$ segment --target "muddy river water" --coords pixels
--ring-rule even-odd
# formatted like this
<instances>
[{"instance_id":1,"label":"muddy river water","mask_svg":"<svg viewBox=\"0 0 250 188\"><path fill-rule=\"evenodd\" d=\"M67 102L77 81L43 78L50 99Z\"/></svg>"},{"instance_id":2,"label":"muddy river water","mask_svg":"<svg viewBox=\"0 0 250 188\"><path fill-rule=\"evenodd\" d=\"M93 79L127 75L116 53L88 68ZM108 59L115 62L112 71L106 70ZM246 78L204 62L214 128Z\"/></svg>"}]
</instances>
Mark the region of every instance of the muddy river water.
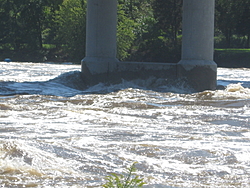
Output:
<instances>
[{"instance_id":1,"label":"muddy river water","mask_svg":"<svg viewBox=\"0 0 250 188\"><path fill-rule=\"evenodd\" d=\"M137 174L144 178L146 183L145 187L155 188L231 187L250 187L250 69L238 69L218 68L218 85L223 85L226 89L194 93L190 93L185 85L174 86L164 85L162 81L152 78L145 80L124 81L120 84L110 85L102 83L82 90L79 75L80 65L44 63L14 63L0 62L0 187L101 187L105 182L105 177L111 173L122 173L125 168L136 162Z\"/></svg>"}]
</instances>

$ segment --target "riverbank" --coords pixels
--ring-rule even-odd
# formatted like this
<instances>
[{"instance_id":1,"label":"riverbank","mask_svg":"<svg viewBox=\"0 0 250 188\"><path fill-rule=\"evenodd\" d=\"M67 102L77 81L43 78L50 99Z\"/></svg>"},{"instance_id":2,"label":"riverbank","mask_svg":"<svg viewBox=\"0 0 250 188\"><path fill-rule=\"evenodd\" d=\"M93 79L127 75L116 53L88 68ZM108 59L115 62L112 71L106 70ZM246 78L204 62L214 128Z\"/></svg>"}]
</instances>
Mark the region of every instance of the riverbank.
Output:
<instances>
[{"instance_id":1,"label":"riverbank","mask_svg":"<svg viewBox=\"0 0 250 188\"><path fill-rule=\"evenodd\" d=\"M248 49L242 48L244 49L238 48L230 48L228 49L215 49L214 54L214 61L217 63L218 67L235 68L242 68L240 67L250 68L250 49Z\"/></svg>"},{"instance_id":2,"label":"riverbank","mask_svg":"<svg viewBox=\"0 0 250 188\"><path fill-rule=\"evenodd\" d=\"M72 62L76 63L79 62L80 65L80 60L78 61L74 60L69 58L68 55L52 48L52 49L37 50L31 51L33 50L27 51L28 50L22 51L15 51L7 50L9 51L3 50L0 51L0 61L2 61L6 58L10 58L12 61L21 62L44 62L48 61L53 62ZM215 49L214 54L214 61L217 63L218 67L233 68L242 68L240 67L250 68L250 49L240 48L232 48L228 49Z\"/></svg>"}]
</instances>

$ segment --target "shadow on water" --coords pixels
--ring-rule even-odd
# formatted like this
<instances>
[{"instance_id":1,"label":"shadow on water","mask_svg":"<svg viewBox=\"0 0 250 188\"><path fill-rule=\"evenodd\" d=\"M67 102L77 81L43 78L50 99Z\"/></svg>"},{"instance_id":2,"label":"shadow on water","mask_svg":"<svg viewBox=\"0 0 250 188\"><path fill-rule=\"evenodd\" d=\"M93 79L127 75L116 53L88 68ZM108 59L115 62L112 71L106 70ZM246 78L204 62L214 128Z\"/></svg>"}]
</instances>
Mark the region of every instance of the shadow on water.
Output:
<instances>
[{"instance_id":1,"label":"shadow on water","mask_svg":"<svg viewBox=\"0 0 250 188\"><path fill-rule=\"evenodd\" d=\"M0 82L0 95L8 96L9 95L29 95L36 94L45 95L68 96L73 96L77 94L80 94L83 90L87 88L82 77L81 73L78 71L72 71L60 75L57 77L47 81L25 82L15 82L11 81L7 82Z\"/></svg>"},{"instance_id":2,"label":"shadow on water","mask_svg":"<svg viewBox=\"0 0 250 188\"><path fill-rule=\"evenodd\" d=\"M226 87L227 85L232 84L239 84L240 83L242 87L246 88L250 88L250 81L235 80L217 80L217 85Z\"/></svg>"},{"instance_id":3,"label":"shadow on water","mask_svg":"<svg viewBox=\"0 0 250 188\"><path fill-rule=\"evenodd\" d=\"M106 94L129 88L146 90L150 90L158 92L168 92L184 94L189 94L194 92L186 83L184 80L174 80L158 79L154 77L144 80L139 79L130 81L122 80L119 84L101 83L91 86L87 85L80 71L71 71L62 74L54 78L47 81L25 82L11 82L13 81L5 82L0 82L0 95L4 96L15 95L31 95L35 94L44 95L52 95L57 96L70 97L81 94Z\"/></svg>"},{"instance_id":4,"label":"shadow on water","mask_svg":"<svg viewBox=\"0 0 250 188\"><path fill-rule=\"evenodd\" d=\"M123 79L119 84L104 83L100 83L96 85L90 86L87 85L81 72L79 71L71 71L62 74L54 78L47 81L25 82L0 82L0 96L21 95L47 95L67 97L71 97L76 95L93 94L106 94L130 88L137 89L145 90L149 90L157 92L166 93L191 94L196 92L188 86L187 81L178 79L176 80L166 79L151 77L145 80L140 79L128 81ZM218 85L217 90L225 90L227 86L231 84L239 84L245 88L250 88L250 81L230 80L218 80L217 83Z\"/></svg>"}]
</instances>

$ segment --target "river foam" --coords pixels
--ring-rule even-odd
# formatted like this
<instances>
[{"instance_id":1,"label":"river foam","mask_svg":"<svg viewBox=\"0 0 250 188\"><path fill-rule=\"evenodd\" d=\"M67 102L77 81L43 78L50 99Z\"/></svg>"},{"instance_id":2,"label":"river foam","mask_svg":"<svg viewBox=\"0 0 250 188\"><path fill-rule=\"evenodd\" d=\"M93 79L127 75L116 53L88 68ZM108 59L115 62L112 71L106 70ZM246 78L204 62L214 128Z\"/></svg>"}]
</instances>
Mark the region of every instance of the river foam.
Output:
<instances>
[{"instance_id":1,"label":"river foam","mask_svg":"<svg viewBox=\"0 0 250 188\"><path fill-rule=\"evenodd\" d=\"M146 80L124 81L113 85L102 83L86 88L82 84L79 69L80 65L66 65L34 63L9 63L3 62L0 77L0 181L2 187L100 187L105 181L105 177L111 173L123 173L124 169L136 161L137 173L145 180L147 188L206 187L248 187L250 178L250 112L249 77L250 69L218 69L218 84L223 85L224 89L192 93L184 83L177 86L168 85L169 81L153 78Z\"/></svg>"}]
</instances>

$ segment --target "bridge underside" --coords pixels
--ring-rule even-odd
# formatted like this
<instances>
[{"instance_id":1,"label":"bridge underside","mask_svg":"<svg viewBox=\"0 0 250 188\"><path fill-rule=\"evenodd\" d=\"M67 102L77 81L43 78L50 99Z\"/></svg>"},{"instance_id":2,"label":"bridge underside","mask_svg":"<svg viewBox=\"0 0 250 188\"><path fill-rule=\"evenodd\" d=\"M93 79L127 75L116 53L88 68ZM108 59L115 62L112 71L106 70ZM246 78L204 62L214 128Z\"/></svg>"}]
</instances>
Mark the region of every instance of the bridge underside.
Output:
<instances>
[{"instance_id":1,"label":"bridge underside","mask_svg":"<svg viewBox=\"0 0 250 188\"><path fill-rule=\"evenodd\" d=\"M82 72L86 80L90 85L102 82L109 82L116 83L123 79L129 80L138 78L145 79L152 76L157 78L176 79L185 79L189 85L197 91L210 90L216 89L217 69L217 64L213 61L214 43L214 14L215 0L183 0L182 47L182 57L179 63L175 64L166 63L142 62L120 62L116 57L116 39L117 17L117 0L88 0L87 9L86 56L82 61Z\"/></svg>"}]
</instances>

